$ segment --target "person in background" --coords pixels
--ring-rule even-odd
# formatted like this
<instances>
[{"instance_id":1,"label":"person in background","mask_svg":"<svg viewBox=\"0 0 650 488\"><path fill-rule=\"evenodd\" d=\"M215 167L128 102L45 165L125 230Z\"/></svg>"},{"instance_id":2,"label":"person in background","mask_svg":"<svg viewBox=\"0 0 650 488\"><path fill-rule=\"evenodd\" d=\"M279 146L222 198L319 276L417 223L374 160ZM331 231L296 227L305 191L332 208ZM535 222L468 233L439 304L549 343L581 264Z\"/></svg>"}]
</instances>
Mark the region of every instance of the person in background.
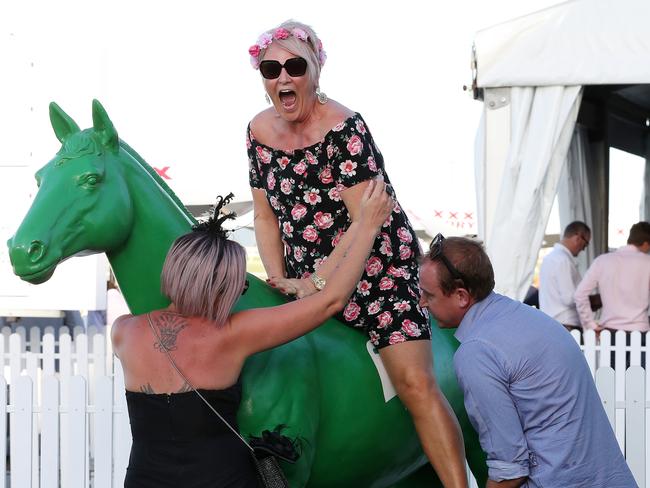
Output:
<instances>
[{"instance_id":1,"label":"person in background","mask_svg":"<svg viewBox=\"0 0 650 488\"><path fill-rule=\"evenodd\" d=\"M561 241L555 244L552 251L545 257L540 268L539 285L539 309L561 323L569 330L580 327L580 323L574 299L574 294L581 278L574 258L588 246L591 236L590 228L584 222L574 221L565 228Z\"/></svg>"},{"instance_id":2,"label":"person in background","mask_svg":"<svg viewBox=\"0 0 650 488\"><path fill-rule=\"evenodd\" d=\"M631 227L626 245L613 252L598 256L591 265L575 291L575 302L583 329L593 329L597 331L604 329L645 332L650 330L648 315L649 311L650 281L650 255L647 254L650 249L650 223L643 221L635 224ZM602 309L599 322L595 321L589 302L589 295L597 287L602 301Z\"/></svg>"},{"instance_id":3,"label":"person in background","mask_svg":"<svg viewBox=\"0 0 650 488\"><path fill-rule=\"evenodd\" d=\"M214 217L176 240L167 255L162 272L162 289L172 302L167 308L142 315L125 315L117 319L112 330L113 349L123 367L128 409L133 441L124 488L176 488L190 485L197 488L235 487L240 488L258 488L258 482L248 449L206 406L192 388L200 389L204 398L236 429L236 416L241 398L240 374L246 358L253 354L288 342L312 330L343 308L357 283L375 239L394 205L382 182L373 180L364 191L360 201L358 220L350 229L354 238L347 243L345 252L322 292L301 300L273 307L232 312L233 305L246 290L246 259L244 247L226 238L217 209ZM177 365L179 372L172 365L167 351Z\"/></svg>"},{"instance_id":4,"label":"person in background","mask_svg":"<svg viewBox=\"0 0 650 488\"><path fill-rule=\"evenodd\" d=\"M350 230L358 217L360 198L371 179L382 175L392 196L396 195L385 170L382 156L362 116L325 95L319 87L320 71L326 58L321 41L310 27L294 21L289 21L262 34L249 50L252 66L259 70L267 99L272 106L256 115L249 124L246 135L255 218L255 234L260 255L271 285L300 299L318 294L340 264L343 251L354 237ZM366 333L379 354L399 397L411 414L425 453L445 487L467 487L462 436L458 422L435 380L428 315L418 307L418 268L419 242L404 212L397 201L389 220L381 230L356 289L339 318L340 322Z\"/></svg>"},{"instance_id":5,"label":"person in background","mask_svg":"<svg viewBox=\"0 0 650 488\"><path fill-rule=\"evenodd\" d=\"M461 237L445 239L438 234L421 262L420 285L422 296L420 302L438 321L441 327L458 328L455 335L461 344L454 356L454 368L464 395L464 402L469 418L479 435L480 443L487 455L488 475L487 488L550 487L628 488L637 486L622 454L601 402L585 358L576 342L559 323L540 311L494 292L494 273L489 258L479 243Z\"/></svg>"}]
</instances>

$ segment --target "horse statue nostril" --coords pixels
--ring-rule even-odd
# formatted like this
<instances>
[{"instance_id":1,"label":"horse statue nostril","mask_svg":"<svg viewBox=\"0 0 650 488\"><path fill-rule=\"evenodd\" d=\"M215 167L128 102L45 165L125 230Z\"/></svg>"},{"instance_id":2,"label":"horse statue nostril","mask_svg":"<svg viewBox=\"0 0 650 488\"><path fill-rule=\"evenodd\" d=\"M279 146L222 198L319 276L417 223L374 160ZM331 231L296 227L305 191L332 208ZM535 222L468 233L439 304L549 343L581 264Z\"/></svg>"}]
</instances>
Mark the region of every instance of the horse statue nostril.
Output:
<instances>
[{"instance_id":1,"label":"horse statue nostril","mask_svg":"<svg viewBox=\"0 0 650 488\"><path fill-rule=\"evenodd\" d=\"M32 263L36 263L43 257L45 253L46 247L41 241L36 240L31 242L28 252L29 259Z\"/></svg>"}]
</instances>

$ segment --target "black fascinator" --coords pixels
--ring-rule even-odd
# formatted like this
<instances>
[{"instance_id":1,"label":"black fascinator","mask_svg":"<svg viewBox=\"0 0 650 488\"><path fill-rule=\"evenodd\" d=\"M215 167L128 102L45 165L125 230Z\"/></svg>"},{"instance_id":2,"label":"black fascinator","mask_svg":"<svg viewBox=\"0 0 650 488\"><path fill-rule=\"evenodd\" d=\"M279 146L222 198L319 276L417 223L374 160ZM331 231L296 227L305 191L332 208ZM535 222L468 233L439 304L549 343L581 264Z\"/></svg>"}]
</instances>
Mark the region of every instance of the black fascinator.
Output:
<instances>
[{"instance_id":1,"label":"black fascinator","mask_svg":"<svg viewBox=\"0 0 650 488\"><path fill-rule=\"evenodd\" d=\"M229 193L226 197L218 196L216 203L208 213L208 218L196 224L192 227L193 231L201 232L205 232L224 239L228 237L228 230L222 228L222 224L227 220L236 218L236 213L225 211L225 207L231 202L234 196L233 193Z\"/></svg>"}]
</instances>

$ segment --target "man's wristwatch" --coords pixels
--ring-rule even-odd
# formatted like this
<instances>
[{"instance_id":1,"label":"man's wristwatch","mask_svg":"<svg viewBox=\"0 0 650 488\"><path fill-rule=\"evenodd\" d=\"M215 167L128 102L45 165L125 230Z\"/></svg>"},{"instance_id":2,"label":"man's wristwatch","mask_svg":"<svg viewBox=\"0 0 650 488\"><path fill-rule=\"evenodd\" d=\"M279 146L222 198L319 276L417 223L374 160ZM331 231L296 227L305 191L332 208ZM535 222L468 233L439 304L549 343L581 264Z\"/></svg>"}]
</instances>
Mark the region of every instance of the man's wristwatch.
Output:
<instances>
[{"instance_id":1,"label":"man's wristwatch","mask_svg":"<svg viewBox=\"0 0 650 488\"><path fill-rule=\"evenodd\" d=\"M326 280L315 273L310 274L310 278L316 289L319 291L323 290L326 284Z\"/></svg>"}]
</instances>

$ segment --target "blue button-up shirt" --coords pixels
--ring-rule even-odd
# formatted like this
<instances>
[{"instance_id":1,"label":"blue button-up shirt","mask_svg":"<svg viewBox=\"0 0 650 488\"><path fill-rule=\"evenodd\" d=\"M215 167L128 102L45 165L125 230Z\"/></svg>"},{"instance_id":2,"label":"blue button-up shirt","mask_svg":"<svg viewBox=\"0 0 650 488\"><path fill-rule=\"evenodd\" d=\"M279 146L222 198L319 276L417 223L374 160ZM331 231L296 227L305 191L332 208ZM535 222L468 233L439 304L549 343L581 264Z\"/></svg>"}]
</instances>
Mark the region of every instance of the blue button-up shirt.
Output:
<instances>
[{"instance_id":1,"label":"blue button-up shirt","mask_svg":"<svg viewBox=\"0 0 650 488\"><path fill-rule=\"evenodd\" d=\"M463 392L466 410L473 425L479 434L481 445L487 456L489 478L496 481L528 477L527 487L564 488L573 487L596 488L628 488L637 486L623 457L607 418L583 354L569 333L557 322L536 309L492 292L487 298L473 305L463 319L455 335L461 344L454 357L454 367Z\"/></svg>"}]
</instances>

